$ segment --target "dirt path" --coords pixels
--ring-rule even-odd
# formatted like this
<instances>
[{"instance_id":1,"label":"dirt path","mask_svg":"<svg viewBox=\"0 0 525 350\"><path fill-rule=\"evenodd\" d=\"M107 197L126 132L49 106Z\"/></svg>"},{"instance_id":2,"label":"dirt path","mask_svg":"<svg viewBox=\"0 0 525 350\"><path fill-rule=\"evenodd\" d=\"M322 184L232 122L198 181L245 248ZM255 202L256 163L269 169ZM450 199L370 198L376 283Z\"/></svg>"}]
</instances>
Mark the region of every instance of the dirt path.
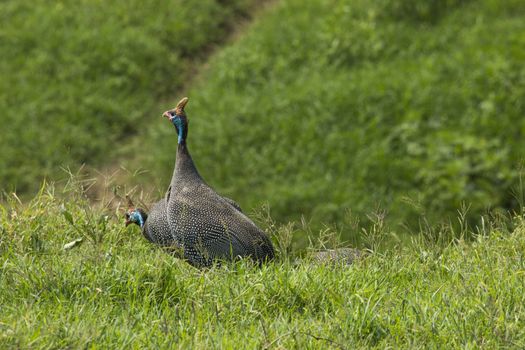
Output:
<instances>
[{"instance_id":1,"label":"dirt path","mask_svg":"<svg viewBox=\"0 0 525 350\"><path fill-rule=\"evenodd\" d=\"M79 180L85 184L86 194L93 202L118 210L124 203L123 194L133 193L136 201L147 207L146 203L152 203L151 198L156 197L161 191L153 186L146 188L142 185L143 189L139 192L137 186L130 186L131 183L137 183L131 179L141 174L141 170L133 171L123 168L118 158L99 169L84 167L78 174ZM221 42L211 44L203 49L187 74L188 78L169 98L159 99L157 106L164 106L176 103L178 99L188 91L195 83L201 79L213 60L215 55L224 48L239 40L250 25L272 7L277 4L278 0L256 0L244 15L233 18L227 29L228 34ZM132 149L131 145L137 140L138 135L131 135L121 145L123 149Z\"/></svg>"}]
</instances>

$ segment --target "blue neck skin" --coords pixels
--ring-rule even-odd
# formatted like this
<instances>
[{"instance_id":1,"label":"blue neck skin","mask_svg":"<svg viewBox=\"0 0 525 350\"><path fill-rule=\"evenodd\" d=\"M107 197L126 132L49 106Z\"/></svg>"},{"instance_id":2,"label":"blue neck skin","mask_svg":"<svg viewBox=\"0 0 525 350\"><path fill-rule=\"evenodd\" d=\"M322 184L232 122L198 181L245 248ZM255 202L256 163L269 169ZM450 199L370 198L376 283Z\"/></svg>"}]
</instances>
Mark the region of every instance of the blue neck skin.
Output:
<instances>
[{"instance_id":1,"label":"blue neck skin","mask_svg":"<svg viewBox=\"0 0 525 350\"><path fill-rule=\"evenodd\" d=\"M171 120L174 125L177 129L178 135L178 144L182 144L184 140L183 138L184 132L184 126L183 121L180 116L176 115L171 119Z\"/></svg>"},{"instance_id":2,"label":"blue neck skin","mask_svg":"<svg viewBox=\"0 0 525 350\"><path fill-rule=\"evenodd\" d=\"M141 229L144 225L144 221L141 214L137 211L135 211L131 214L132 218L132 221L138 223Z\"/></svg>"}]
</instances>

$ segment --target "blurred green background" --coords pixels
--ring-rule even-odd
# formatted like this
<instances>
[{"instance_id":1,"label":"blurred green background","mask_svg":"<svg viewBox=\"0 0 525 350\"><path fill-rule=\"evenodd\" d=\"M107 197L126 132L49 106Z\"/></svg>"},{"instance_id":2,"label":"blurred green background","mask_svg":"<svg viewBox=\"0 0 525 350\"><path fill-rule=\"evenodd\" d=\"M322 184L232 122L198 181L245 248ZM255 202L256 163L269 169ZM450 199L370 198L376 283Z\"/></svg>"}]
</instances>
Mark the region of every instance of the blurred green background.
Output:
<instances>
[{"instance_id":1,"label":"blurred green background","mask_svg":"<svg viewBox=\"0 0 525 350\"><path fill-rule=\"evenodd\" d=\"M82 164L102 172L124 167L131 171L145 170L140 176L119 176L119 182L162 194L170 179L176 148L175 130L159 115L183 96L191 97L186 110L190 119L189 148L204 179L222 194L236 199L246 211L268 203L277 221L296 220L303 216L318 228L323 223L344 224L348 211L365 220L368 213L384 209L390 223L417 226L423 216L432 224L450 220L463 204L470 207L468 215L473 222L490 211L519 209L522 191L520 174L525 142L525 1L470 0L375 0L369 1L287 0L259 2L246 0L230 1L20 1L8 0L0 3L0 102L2 130L0 141L0 180L3 190L30 196L38 189L44 177L57 180L66 176L62 168L78 169Z\"/></svg>"}]
</instances>

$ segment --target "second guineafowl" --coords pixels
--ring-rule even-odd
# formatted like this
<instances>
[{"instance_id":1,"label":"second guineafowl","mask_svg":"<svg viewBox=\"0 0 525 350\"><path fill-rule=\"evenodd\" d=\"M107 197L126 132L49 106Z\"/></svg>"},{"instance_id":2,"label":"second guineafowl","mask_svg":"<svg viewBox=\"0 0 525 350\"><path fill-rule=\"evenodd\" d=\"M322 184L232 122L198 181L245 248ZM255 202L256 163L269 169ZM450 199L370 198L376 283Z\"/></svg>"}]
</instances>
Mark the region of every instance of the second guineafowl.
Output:
<instances>
[{"instance_id":1,"label":"second guineafowl","mask_svg":"<svg viewBox=\"0 0 525 350\"><path fill-rule=\"evenodd\" d=\"M147 240L162 247L167 248L173 252L178 252L179 248L175 239L171 232L167 219L167 205L166 198L163 198L154 204L148 214L143 208L139 208L134 205L131 199L127 196L128 208L125 214L126 225L135 224L140 227L143 235Z\"/></svg>"},{"instance_id":2,"label":"second guineafowl","mask_svg":"<svg viewBox=\"0 0 525 350\"><path fill-rule=\"evenodd\" d=\"M171 233L182 251L183 257L194 266L209 266L215 259L231 260L237 257L250 257L260 263L274 258L274 250L271 242L264 232L255 225L240 209L236 203L217 194L202 178L196 168L186 144L188 132L188 121L184 109L188 99L184 97L175 108L162 114L169 119L175 127L178 137L178 143L175 167L167 200L167 219Z\"/></svg>"}]
</instances>

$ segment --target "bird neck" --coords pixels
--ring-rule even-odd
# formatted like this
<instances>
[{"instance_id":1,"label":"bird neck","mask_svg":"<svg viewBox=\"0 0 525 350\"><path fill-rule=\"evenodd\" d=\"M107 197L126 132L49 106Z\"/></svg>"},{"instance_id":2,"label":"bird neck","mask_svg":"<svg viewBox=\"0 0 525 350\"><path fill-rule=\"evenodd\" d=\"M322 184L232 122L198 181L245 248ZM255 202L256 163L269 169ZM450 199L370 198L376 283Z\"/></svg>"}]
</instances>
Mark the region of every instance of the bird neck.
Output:
<instances>
[{"instance_id":1,"label":"bird neck","mask_svg":"<svg viewBox=\"0 0 525 350\"><path fill-rule=\"evenodd\" d=\"M203 181L194 163L190 154L187 146L185 142L178 144L177 153L174 172L172 179L172 187L173 189L177 188L178 179L183 179L187 183L191 181Z\"/></svg>"},{"instance_id":2,"label":"bird neck","mask_svg":"<svg viewBox=\"0 0 525 350\"><path fill-rule=\"evenodd\" d=\"M186 139L188 131L188 123L185 115L176 115L172 120L172 122L175 127L177 131L178 137L178 143L179 145L184 144L186 143Z\"/></svg>"},{"instance_id":3,"label":"bird neck","mask_svg":"<svg viewBox=\"0 0 525 350\"><path fill-rule=\"evenodd\" d=\"M186 135L185 131L184 126L180 125L178 127L177 125L178 135L178 144L181 145L185 145L186 143Z\"/></svg>"}]
</instances>

